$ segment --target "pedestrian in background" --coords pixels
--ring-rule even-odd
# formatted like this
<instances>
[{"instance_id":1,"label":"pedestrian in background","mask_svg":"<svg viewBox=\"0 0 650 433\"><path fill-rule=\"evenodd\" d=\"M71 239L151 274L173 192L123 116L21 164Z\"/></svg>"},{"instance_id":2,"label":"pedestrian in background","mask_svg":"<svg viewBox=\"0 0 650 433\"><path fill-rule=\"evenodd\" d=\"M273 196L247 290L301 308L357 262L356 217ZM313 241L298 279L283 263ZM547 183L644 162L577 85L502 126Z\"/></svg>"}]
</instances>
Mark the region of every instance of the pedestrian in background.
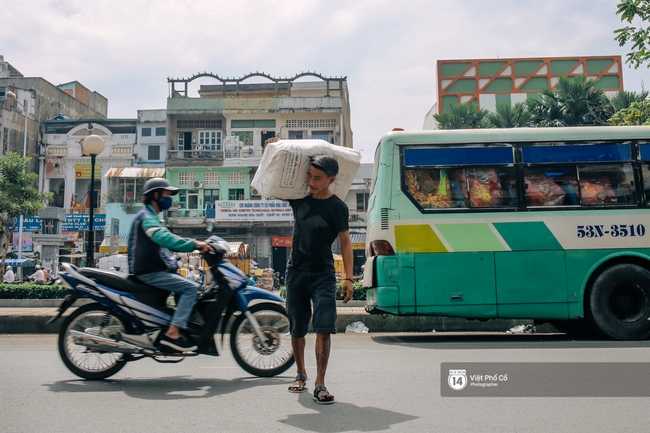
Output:
<instances>
[{"instance_id":1,"label":"pedestrian in background","mask_svg":"<svg viewBox=\"0 0 650 433\"><path fill-rule=\"evenodd\" d=\"M15 276L11 266L7 266L7 269L4 275L3 280L4 283L13 283L15 280Z\"/></svg>"},{"instance_id":2,"label":"pedestrian in background","mask_svg":"<svg viewBox=\"0 0 650 433\"><path fill-rule=\"evenodd\" d=\"M297 375L293 384L289 388L289 392L303 392L306 388L307 373L305 367L304 354L306 341L305 336L308 332L310 318L316 337L316 356L317 372L313 394L315 400L320 404L334 404L334 397L325 386L325 375L330 354L331 334L336 333L336 280L334 262L331 247L337 236L340 241L346 277L342 285L343 302L347 303L353 296L352 277L353 255L348 226L349 214L348 208L344 202L330 191L329 187L335 180L339 169L337 161L332 157L320 155L311 159L308 175L308 182L311 194L302 199L288 200L293 212L294 220L292 248L285 278L287 312L290 324L291 340L297 367ZM311 303L313 301L313 318Z\"/></svg>"},{"instance_id":3,"label":"pedestrian in background","mask_svg":"<svg viewBox=\"0 0 650 433\"><path fill-rule=\"evenodd\" d=\"M194 266L190 264L189 269L187 274L187 278L191 280L191 281L195 281L195 277Z\"/></svg>"}]
</instances>

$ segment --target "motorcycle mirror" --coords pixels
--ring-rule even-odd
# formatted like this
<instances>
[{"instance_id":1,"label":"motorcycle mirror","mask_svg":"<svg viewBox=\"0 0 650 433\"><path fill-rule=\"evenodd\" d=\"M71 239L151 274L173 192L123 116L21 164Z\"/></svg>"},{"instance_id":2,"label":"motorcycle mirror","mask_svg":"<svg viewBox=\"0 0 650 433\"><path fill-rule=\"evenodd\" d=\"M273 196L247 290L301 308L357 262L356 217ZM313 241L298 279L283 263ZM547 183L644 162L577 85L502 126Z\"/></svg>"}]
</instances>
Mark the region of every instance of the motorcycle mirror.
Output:
<instances>
[{"instance_id":1,"label":"motorcycle mirror","mask_svg":"<svg viewBox=\"0 0 650 433\"><path fill-rule=\"evenodd\" d=\"M213 222L209 222L207 225L206 229L208 232L212 232L214 229L214 224Z\"/></svg>"}]
</instances>

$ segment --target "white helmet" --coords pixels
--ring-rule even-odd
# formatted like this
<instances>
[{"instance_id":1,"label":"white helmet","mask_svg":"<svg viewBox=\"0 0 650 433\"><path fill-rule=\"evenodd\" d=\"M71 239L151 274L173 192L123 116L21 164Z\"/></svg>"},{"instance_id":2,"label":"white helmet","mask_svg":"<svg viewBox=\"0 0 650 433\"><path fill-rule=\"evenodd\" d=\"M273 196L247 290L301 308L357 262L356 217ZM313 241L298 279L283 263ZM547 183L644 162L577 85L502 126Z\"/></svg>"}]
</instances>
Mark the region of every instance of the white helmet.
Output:
<instances>
[{"instance_id":1,"label":"white helmet","mask_svg":"<svg viewBox=\"0 0 650 433\"><path fill-rule=\"evenodd\" d=\"M12 270L12 268L9 264L7 267L7 270Z\"/></svg>"}]
</instances>

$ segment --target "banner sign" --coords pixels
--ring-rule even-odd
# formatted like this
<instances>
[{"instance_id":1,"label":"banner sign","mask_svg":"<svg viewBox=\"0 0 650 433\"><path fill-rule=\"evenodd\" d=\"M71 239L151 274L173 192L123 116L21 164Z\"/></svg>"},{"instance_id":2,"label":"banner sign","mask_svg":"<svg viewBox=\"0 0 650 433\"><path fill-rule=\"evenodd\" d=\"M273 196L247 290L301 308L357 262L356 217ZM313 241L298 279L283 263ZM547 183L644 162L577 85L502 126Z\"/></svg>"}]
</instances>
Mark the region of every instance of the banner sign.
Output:
<instances>
[{"instance_id":1,"label":"banner sign","mask_svg":"<svg viewBox=\"0 0 650 433\"><path fill-rule=\"evenodd\" d=\"M62 226L62 231L85 231L89 230L89 214L67 214ZM101 231L105 230L106 226L106 214L95 214L93 218L93 226L95 231Z\"/></svg>"},{"instance_id":2,"label":"banner sign","mask_svg":"<svg viewBox=\"0 0 650 433\"><path fill-rule=\"evenodd\" d=\"M89 226L89 214L66 214L66 217L62 225L62 232L87 231ZM23 224L23 232L39 232L43 231L41 218L37 216L25 216ZM106 214L95 214L93 218L94 226L94 230L99 231L105 230L106 222ZM17 226L14 232L19 232L20 216L17 220ZM10 231L13 225L9 224L9 229Z\"/></svg>"},{"instance_id":3,"label":"banner sign","mask_svg":"<svg viewBox=\"0 0 650 433\"><path fill-rule=\"evenodd\" d=\"M62 156L45 156L46 165L45 166L46 178L52 179L55 178L64 178L63 161Z\"/></svg>"},{"instance_id":4,"label":"banner sign","mask_svg":"<svg viewBox=\"0 0 650 433\"><path fill-rule=\"evenodd\" d=\"M25 216L23 223L23 232L27 232L42 231L42 223L40 217L36 216ZM18 232L20 225L20 221L21 217L19 217L15 220L17 225L15 231ZM8 225L8 229L11 231L12 227L11 219Z\"/></svg>"},{"instance_id":5,"label":"banner sign","mask_svg":"<svg viewBox=\"0 0 650 433\"><path fill-rule=\"evenodd\" d=\"M293 213L289 203L278 200L248 200L244 201L215 201L215 221L241 221L250 222L273 221L293 221Z\"/></svg>"},{"instance_id":6,"label":"banner sign","mask_svg":"<svg viewBox=\"0 0 650 433\"><path fill-rule=\"evenodd\" d=\"M119 219L115 218L111 218L111 231L110 250L110 254L117 254L119 247Z\"/></svg>"},{"instance_id":7,"label":"banner sign","mask_svg":"<svg viewBox=\"0 0 650 433\"><path fill-rule=\"evenodd\" d=\"M33 245L31 233L27 233L23 232L22 252L33 252ZM20 234L16 231L13 236L12 249L14 252L18 252L18 247Z\"/></svg>"},{"instance_id":8,"label":"banner sign","mask_svg":"<svg viewBox=\"0 0 650 433\"><path fill-rule=\"evenodd\" d=\"M271 246L274 247L292 247L292 236L271 236Z\"/></svg>"},{"instance_id":9,"label":"banner sign","mask_svg":"<svg viewBox=\"0 0 650 433\"><path fill-rule=\"evenodd\" d=\"M91 179L91 164L75 164L75 178L80 179ZM98 179L101 177L101 166L97 164L95 166L95 178Z\"/></svg>"}]
</instances>

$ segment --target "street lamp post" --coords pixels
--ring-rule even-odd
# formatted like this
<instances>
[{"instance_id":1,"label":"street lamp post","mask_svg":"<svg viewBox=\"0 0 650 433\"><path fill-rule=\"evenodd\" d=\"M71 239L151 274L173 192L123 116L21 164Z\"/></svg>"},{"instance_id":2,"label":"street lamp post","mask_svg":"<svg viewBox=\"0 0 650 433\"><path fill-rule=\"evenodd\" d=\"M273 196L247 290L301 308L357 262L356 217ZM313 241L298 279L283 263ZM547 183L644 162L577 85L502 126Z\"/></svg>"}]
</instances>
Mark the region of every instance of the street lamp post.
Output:
<instances>
[{"instance_id":1,"label":"street lamp post","mask_svg":"<svg viewBox=\"0 0 650 433\"><path fill-rule=\"evenodd\" d=\"M81 142L82 152L86 155L91 157L91 179L89 191L90 197L90 202L89 225L85 266L90 267L94 266L94 210L95 206L94 193L95 166L96 156L102 153L105 146L104 141L99 135L90 135Z\"/></svg>"},{"instance_id":2,"label":"street lamp post","mask_svg":"<svg viewBox=\"0 0 650 433\"><path fill-rule=\"evenodd\" d=\"M23 106L24 113L24 131L23 152L22 156L26 158L27 146L27 139L28 133L27 128L28 124L29 100L26 100L22 105L17 99L17 95L11 91L6 92L7 97L11 98L16 100L17 104ZM20 218L19 229L18 256L19 264L22 258L23 242L23 221L24 217L22 214ZM17 268L20 279L22 280L22 265ZM35 89L29 89L30 95L35 94Z\"/></svg>"}]
</instances>

